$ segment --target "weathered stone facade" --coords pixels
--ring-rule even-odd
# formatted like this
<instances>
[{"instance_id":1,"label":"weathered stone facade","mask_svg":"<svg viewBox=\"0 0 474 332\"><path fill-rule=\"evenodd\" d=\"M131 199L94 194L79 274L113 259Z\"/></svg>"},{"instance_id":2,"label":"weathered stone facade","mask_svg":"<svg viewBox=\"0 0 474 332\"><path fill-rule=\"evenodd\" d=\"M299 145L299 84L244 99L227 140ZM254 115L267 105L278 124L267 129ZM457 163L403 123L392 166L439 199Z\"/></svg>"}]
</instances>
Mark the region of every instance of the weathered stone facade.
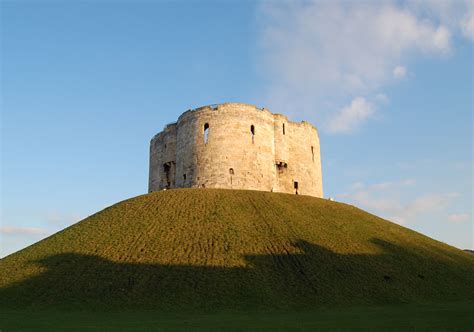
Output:
<instances>
[{"instance_id":1,"label":"weathered stone facade","mask_svg":"<svg viewBox=\"0 0 474 332\"><path fill-rule=\"evenodd\" d=\"M244 189L302 194L319 197L323 197L319 135L316 128L307 122L291 122L283 115L270 113L266 108L261 109L252 105L237 103L226 103L217 105L207 106L185 112L179 117L177 122L166 126L164 130L153 137L150 144L149 192L156 191L167 188L215 188Z\"/></svg>"}]
</instances>

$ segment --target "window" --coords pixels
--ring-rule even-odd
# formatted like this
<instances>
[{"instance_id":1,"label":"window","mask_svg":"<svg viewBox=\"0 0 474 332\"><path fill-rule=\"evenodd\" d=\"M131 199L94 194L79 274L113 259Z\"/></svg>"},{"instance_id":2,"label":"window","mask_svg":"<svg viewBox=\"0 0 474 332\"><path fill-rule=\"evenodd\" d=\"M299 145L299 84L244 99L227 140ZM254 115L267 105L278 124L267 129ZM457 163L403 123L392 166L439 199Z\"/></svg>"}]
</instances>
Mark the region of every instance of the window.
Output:
<instances>
[{"instance_id":1,"label":"window","mask_svg":"<svg viewBox=\"0 0 474 332\"><path fill-rule=\"evenodd\" d=\"M277 169L279 173L283 173L286 168L288 167L287 163L280 161L281 162L277 162L276 165Z\"/></svg>"},{"instance_id":2,"label":"window","mask_svg":"<svg viewBox=\"0 0 474 332\"><path fill-rule=\"evenodd\" d=\"M204 125L204 143L207 144L208 142L209 129L209 125L210 124L206 123Z\"/></svg>"},{"instance_id":3,"label":"window","mask_svg":"<svg viewBox=\"0 0 474 332\"><path fill-rule=\"evenodd\" d=\"M231 168L230 167L229 172L230 175L234 175L234 170L235 169Z\"/></svg>"},{"instance_id":4,"label":"window","mask_svg":"<svg viewBox=\"0 0 474 332\"><path fill-rule=\"evenodd\" d=\"M312 160L314 163L314 148L315 147L311 146Z\"/></svg>"},{"instance_id":5,"label":"window","mask_svg":"<svg viewBox=\"0 0 474 332\"><path fill-rule=\"evenodd\" d=\"M285 124L283 123L282 127L283 135L285 135Z\"/></svg>"},{"instance_id":6,"label":"window","mask_svg":"<svg viewBox=\"0 0 474 332\"><path fill-rule=\"evenodd\" d=\"M298 182L296 181L294 181L294 189L296 189L297 191L298 187Z\"/></svg>"},{"instance_id":7,"label":"window","mask_svg":"<svg viewBox=\"0 0 474 332\"><path fill-rule=\"evenodd\" d=\"M251 131L252 143L254 143L255 129L254 125L251 125L250 130Z\"/></svg>"},{"instance_id":8,"label":"window","mask_svg":"<svg viewBox=\"0 0 474 332\"><path fill-rule=\"evenodd\" d=\"M170 178L171 163L167 163L163 164L163 170L165 174L166 182L166 188L170 188L171 185Z\"/></svg>"},{"instance_id":9,"label":"window","mask_svg":"<svg viewBox=\"0 0 474 332\"><path fill-rule=\"evenodd\" d=\"M183 174L183 179L185 182L186 178L186 174Z\"/></svg>"}]
</instances>

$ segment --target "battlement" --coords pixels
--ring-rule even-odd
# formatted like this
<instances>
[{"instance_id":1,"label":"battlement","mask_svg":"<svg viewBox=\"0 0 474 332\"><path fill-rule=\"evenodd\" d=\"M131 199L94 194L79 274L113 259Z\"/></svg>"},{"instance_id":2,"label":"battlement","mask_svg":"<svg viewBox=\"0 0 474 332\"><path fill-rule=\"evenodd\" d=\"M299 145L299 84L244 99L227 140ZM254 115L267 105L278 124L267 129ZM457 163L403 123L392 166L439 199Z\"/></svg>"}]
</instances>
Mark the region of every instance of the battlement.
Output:
<instances>
[{"instance_id":1,"label":"battlement","mask_svg":"<svg viewBox=\"0 0 474 332\"><path fill-rule=\"evenodd\" d=\"M257 110L262 111L266 109L262 108L258 108L257 106L243 103L228 102L226 103L213 104L197 107L199 108L190 109L180 115L178 122L182 119L197 113L209 111L223 111L231 109L237 109L242 112L247 111L255 111Z\"/></svg>"},{"instance_id":2,"label":"battlement","mask_svg":"<svg viewBox=\"0 0 474 332\"><path fill-rule=\"evenodd\" d=\"M149 191L181 187L212 188L247 189L294 193L322 197L322 182L319 137L316 127L307 122L291 122L285 115L271 113L268 109L242 103L224 103L204 106L187 111L180 115L177 122L165 126L164 130L153 137L150 146L150 166Z\"/></svg>"}]
</instances>

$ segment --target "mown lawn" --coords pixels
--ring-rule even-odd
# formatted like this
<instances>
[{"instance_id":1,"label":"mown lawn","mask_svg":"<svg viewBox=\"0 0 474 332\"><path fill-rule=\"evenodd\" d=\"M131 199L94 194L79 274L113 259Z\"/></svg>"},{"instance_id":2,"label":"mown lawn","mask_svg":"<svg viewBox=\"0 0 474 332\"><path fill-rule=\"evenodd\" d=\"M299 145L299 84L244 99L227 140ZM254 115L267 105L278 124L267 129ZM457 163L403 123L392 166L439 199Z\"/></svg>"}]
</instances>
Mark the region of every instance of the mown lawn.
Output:
<instances>
[{"instance_id":1,"label":"mown lawn","mask_svg":"<svg viewBox=\"0 0 474 332\"><path fill-rule=\"evenodd\" d=\"M245 330L260 329L283 330L313 329L324 330L369 330L380 331L384 330L397 331L470 331L474 330L474 301L439 304L412 304L371 307L358 307L334 309L320 309L316 311L291 312L281 311L252 313L236 312L206 313L202 314L192 313L159 313L151 311L130 312L71 312L49 311L3 311L0 320L0 328L1 332L16 331L55 331L59 330L102 331L131 331L208 329L229 330Z\"/></svg>"},{"instance_id":2,"label":"mown lawn","mask_svg":"<svg viewBox=\"0 0 474 332\"><path fill-rule=\"evenodd\" d=\"M139 196L113 205L31 246L0 260L0 331L29 330L61 331L66 330L170 330L199 329L238 330L258 329L381 330L449 330L474 331L474 256L348 205L312 197L249 191L187 189L162 192Z\"/></svg>"},{"instance_id":3,"label":"mown lawn","mask_svg":"<svg viewBox=\"0 0 474 332\"><path fill-rule=\"evenodd\" d=\"M474 256L348 205L312 197L250 191L187 189L148 194L118 203L42 241L0 260L0 309L39 308L98 311L115 310L148 310L175 312L206 310L214 312L280 310L291 312L326 307L380 306L401 303L433 303L474 300Z\"/></svg>"}]
</instances>

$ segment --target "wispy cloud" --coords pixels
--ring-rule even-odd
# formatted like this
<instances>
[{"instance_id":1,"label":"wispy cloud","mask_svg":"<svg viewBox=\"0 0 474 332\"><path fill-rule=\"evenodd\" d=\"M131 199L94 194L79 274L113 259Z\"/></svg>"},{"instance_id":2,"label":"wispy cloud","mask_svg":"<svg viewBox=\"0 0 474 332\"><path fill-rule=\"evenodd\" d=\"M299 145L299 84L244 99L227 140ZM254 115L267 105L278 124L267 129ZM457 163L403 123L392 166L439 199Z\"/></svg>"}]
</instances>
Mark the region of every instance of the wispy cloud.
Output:
<instances>
[{"instance_id":1,"label":"wispy cloud","mask_svg":"<svg viewBox=\"0 0 474 332\"><path fill-rule=\"evenodd\" d=\"M433 4L434 9L430 10L431 1L412 4L397 1L354 3L343 1L292 1L288 2L266 2L262 5L260 18L263 25L262 42L263 47L262 60L268 80L267 104L278 111L309 118L326 125L325 129L333 133L345 133L367 121L376 110L370 106L388 83L406 76L406 66L413 58L432 54L442 56L449 55L453 49L453 34L472 30L472 14L465 14L467 7L472 8L467 2L453 1L454 5ZM447 10L442 6L449 7L449 14L445 14ZM464 19L460 26L462 12Z\"/></svg>"},{"instance_id":2,"label":"wispy cloud","mask_svg":"<svg viewBox=\"0 0 474 332\"><path fill-rule=\"evenodd\" d=\"M448 216L448 220L451 222L456 223L460 223L469 220L469 214L465 213L461 213L457 214L451 214Z\"/></svg>"},{"instance_id":3,"label":"wispy cloud","mask_svg":"<svg viewBox=\"0 0 474 332\"><path fill-rule=\"evenodd\" d=\"M411 0L406 3L409 8L414 11L432 19L434 19L440 22L450 30L456 33L460 32L463 36L474 41L474 1L470 0L458 0L454 1L438 0L432 0L428 1L424 0Z\"/></svg>"},{"instance_id":4,"label":"wispy cloud","mask_svg":"<svg viewBox=\"0 0 474 332\"><path fill-rule=\"evenodd\" d=\"M377 95L376 93L375 100L380 103L385 104L389 103L389 99L387 95L383 93L378 93Z\"/></svg>"},{"instance_id":5,"label":"wispy cloud","mask_svg":"<svg viewBox=\"0 0 474 332\"><path fill-rule=\"evenodd\" d=\"M403 179L405 180L380 182L366 185L361 182L357 182L350 186L348 192L337 196L344 200L369 210L397 223L402 224L408 224L416 222L419 216L437 212L443 211L460 195L457 193L426 193L409 200L402 199L401 189L413 186L417 183L414 179Z\"/></svg>"},{"instance_id":6,"label":"wispy cloud","mask_svg":"<svg viewBox=\"0 0 474 332\"><path fill-rule=\"evenodd\" d=\"M409 204L404 205L402 209L396 212L392 217L393 220L399 223L404 224L416 221L417 217L423 214L427 214L441 211L445 210L454 199L460 195L457 193L448 193L436 194L430 193L432 194L425 194L416 198L408 203Z\"/></svg>"},{"instance_id":7,"label":"wispy cloud","mask_svg":"<svg viewBox=\"0 0 474 332\"><path fill-rule=\"evenodd\" d=\"M412 179L408 178L410 179L406 179L398 181L391 181L383 182L372 184L367 187L370 189L379 190L383 190L403 187L412 186L416 184L416 180Z\"/></svg>"},{"instance_id":8,"label":"wispy cloud","mask_svg":"<svg viewBox=\"0 0 474 332\"><path fill-rule=\"evenodd\" d=\"M6 225L0 227L0 233L4 234L13 235L17 235L21 236L25 235L30 236L42 236L50 234L51 233L47 230L42 228L33 227L29 227L13 226Z\"/></svg>"},{"instance_id":9,"label":"wispy cloud","mask_svg":"<svg viewBox=\"0 0 474 332\"><path fill-rule=\"evenodd\" d=\"M405 77L407 73L407 71L405 67L403 66L398 66L393 69L393 77L396 79L400 79Z\"/></svg>"},{"instance_id":10,"label":"wispy cloud","mask_svg":"<svg viewBox=\"0 0 474 332\"><path fill-rule=\"evenodd\" d=\"M361 97L356 97L351 103L351 104L345 107L339 112L329 121L328 128L330 132L339 133L343 133L352 132L359 128L365 122L375 113L375 109L373 105Z\"/></svg>"},{"instance_id":11,"label":"wispy cloud","mask_svg":"<svg viewBox=\"0 0 474 332\"><path fill-rule=\"evenodd\" d=\"M466 14L461 21L461 26L463 34L468 38L469 38L474 41L474 11L471 6L470 12L466 13Z\"/></svg>"},{"instance_id":12,"label":"wispy cloud","mask_svg":"<svg viewBox=\"0 0 474 332\"><path fill-rule=\"evenodd\" d=\"M77 213L63 213L55 210L47 212L44 218L43 218L46 223L51 225L55 228L60 227L65 227L77 222L84 218L84 217Z\"/></svg>"}]
</instances>

